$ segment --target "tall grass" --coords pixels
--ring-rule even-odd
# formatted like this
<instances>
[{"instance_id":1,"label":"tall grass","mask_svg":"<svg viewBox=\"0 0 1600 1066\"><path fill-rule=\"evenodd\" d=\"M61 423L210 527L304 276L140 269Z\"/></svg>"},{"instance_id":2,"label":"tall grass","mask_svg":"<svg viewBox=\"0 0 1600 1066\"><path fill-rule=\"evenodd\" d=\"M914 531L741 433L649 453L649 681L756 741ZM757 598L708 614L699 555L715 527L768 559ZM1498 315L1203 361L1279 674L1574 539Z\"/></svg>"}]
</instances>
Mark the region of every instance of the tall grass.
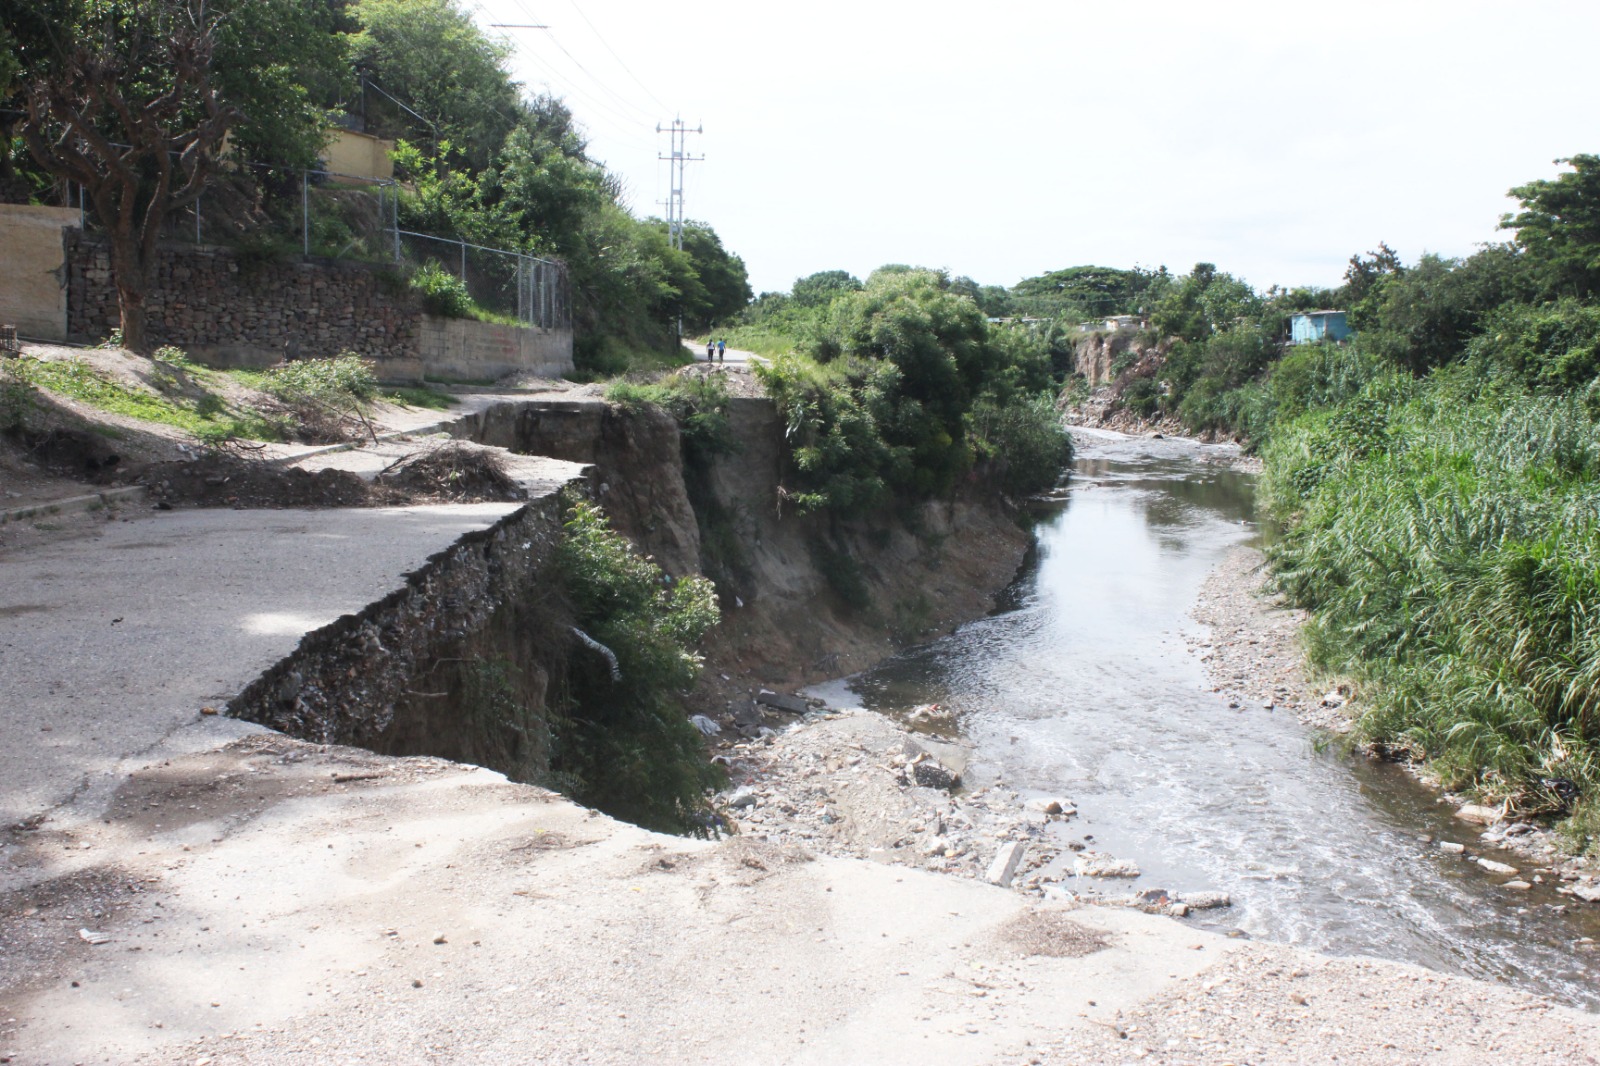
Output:
<instances>
[{"instance_id":1,"label":"tall grass","mask_svg":"<svg viewBox=\"0 0 1600 1066\"><path fill-rule=\"evenodd\" d=\"M1278 583L1294 602L1314 612L1306 637L1315 662L1362 678L1369 708L1358 725L1364 738L1429 761L1445 782L1530 811L1564 809L1560 778L1577 784L1590 826L1600 794L1600 429L1577 397L1540 397L1468 372L1446 373L1419 384L1409 378L1379 377L1343 406L1303 417L1279 431L1265 451L1264 502L1287 529L1269 551Z\"/></svg>"}]
</instances>

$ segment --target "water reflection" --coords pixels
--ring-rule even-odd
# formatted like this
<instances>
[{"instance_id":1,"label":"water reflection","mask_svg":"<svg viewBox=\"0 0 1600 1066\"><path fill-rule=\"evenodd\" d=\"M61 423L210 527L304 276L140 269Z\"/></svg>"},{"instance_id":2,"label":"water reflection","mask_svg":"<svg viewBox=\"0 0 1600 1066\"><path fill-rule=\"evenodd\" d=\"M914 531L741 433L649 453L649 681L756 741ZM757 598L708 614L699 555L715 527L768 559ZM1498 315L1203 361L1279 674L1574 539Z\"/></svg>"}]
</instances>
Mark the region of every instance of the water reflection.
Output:
<instances>
[{"instance_id":1,"label":"water reflection","mask_svg":"<svg viewBox=\"0 0 1600 1066\"><path fill-rule=\"evenodd\" d=\"M1073 830L1094 835L1098 846L1142 866L1141 887L1229 890L1237 906L1199 919L1239 926L1252 934L1339 954L1370 954L1532 987L1577 1005L1600 1008L1597 960L1571 947L1578 936L1600 936L1600 922L1591 911L1556 913L1562 899L1544 887L1514 896L1475 868L1422 842L1423 832L1475 843L1432 797L1395 769L1343 758L1284 714L1259 707L1232 707L1215 693L1182 637L1196 628L1187 614L1206 576L1229 550L1253 537L1250 478L1206 462L1206 449L1176 441L1130 441L1098 436L1080 441L1078 476L1038 524L1038 547L1000 612L934 644L910 652L853 682L866 705L889 711L935 701L953 709L977 749L972 776L1071 796L1082 813Z\"/></svg>"}]
</instances>

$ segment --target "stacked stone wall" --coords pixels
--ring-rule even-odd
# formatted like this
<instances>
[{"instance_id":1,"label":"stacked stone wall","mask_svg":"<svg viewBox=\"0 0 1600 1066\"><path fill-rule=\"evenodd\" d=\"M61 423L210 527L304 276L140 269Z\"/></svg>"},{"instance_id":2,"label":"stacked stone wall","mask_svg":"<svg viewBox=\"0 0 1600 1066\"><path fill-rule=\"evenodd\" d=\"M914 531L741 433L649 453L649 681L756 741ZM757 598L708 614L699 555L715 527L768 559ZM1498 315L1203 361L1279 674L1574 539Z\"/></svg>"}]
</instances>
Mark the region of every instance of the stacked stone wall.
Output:
<instances>
[{"instance_id":1,"label":"stacked stone wall","mask_svg":"<svg viewBox=\"0 0 1600 1066\"><path fill-rule=\"evenodd\" d=\"M340 260L249 261L223 248L170 246L162 248L147 300L149 337L154 343L177 345L197 358L222 365L265 366L287 357L331 356L349 350L376 362L380 376L389 380L415 380L424 376L419 345L422 316L419 300L383 268ZM109 247L95 238L69 232L67 243L67 330L75 339L94 340L107 336L119 322L117 294L111 278Z\"/></svg>"}]
</instances>

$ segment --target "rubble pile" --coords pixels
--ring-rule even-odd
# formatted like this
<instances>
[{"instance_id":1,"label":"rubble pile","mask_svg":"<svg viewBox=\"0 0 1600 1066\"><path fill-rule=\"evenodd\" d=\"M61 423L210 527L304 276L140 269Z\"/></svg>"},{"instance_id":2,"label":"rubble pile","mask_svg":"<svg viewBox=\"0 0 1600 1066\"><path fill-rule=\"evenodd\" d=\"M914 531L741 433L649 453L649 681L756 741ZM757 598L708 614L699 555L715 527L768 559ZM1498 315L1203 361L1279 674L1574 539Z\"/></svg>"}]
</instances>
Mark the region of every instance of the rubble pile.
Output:
<instances>
[{"instance_id":1,"label":"rubble pile","mask_svg":"<svg viewBox=\"0 0 1600 1066\"><path fill-rule=\"evenodd\" d=\"M964 743L905 729L889 718L866 710L832 710L817 704L786 704L789 722L772 720L778 701L765 693L733 712L732 738L722 740L716 759L728 768L730 785L715 801L728 831L776 845L801 846L815 853L871 860L986 881L1029 895L1067 901L1116 905L1181 916L1198 909L1229 905L1227 895L1215 892L1180 895L1159 888L1128 892L1128 882L1141 876L1137 865L1097 850L1093 836L1075 824L1076 808L1067 798L1027 793L999 782L978 786L964 780L969 750ZM940 709L932 705L910 711L906 719L917 728L954 726Z\"/></svg>"}]
</instances>

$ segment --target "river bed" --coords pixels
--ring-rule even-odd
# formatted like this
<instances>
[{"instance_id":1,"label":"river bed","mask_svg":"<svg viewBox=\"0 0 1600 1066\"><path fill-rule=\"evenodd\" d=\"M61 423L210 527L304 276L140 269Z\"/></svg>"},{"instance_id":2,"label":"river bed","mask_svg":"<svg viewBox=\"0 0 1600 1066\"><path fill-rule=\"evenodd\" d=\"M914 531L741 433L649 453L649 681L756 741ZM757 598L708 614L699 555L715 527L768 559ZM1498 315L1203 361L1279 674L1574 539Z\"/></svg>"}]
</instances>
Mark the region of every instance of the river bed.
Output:
<instances>
[{"instance_id":1,"label":"river bed","mask_svg":"<svg viewBox=\"0 0 1600 1066\"><path fill-rule=\"evenodd\" d=\"M1016 789L1071 798L1080 812L1069 830L1091 847L1137 863L1143 874L1130 887L1227 891L1235 905L1187 919L1336 955L1370 955L1506 983L1591 1010L1600 1010L1600 957L1581 938L1600 938L1600 909L1573 903L1544 884L1519 893L1473 864L1442 852L1427 838L1459 840L1472 851L1531 870L1524 859L1480 846L1474 832L1403 771L1351 755L1283 710L1219 696L1189 642L1201 628L1189 615L1203 582L1229 551L1257 539L1252 476L1229 468L1224 448L1079 430L1075 477L1037 523L1038 549L996 613L848 681L865 707L896 715L933 702L955 712L960 730L976 749L966 778L976 788L1002 780ZM1085 895L1127 893L1130 883L1071 876L1064 886Z\"/></svg>"}]
</instances>

